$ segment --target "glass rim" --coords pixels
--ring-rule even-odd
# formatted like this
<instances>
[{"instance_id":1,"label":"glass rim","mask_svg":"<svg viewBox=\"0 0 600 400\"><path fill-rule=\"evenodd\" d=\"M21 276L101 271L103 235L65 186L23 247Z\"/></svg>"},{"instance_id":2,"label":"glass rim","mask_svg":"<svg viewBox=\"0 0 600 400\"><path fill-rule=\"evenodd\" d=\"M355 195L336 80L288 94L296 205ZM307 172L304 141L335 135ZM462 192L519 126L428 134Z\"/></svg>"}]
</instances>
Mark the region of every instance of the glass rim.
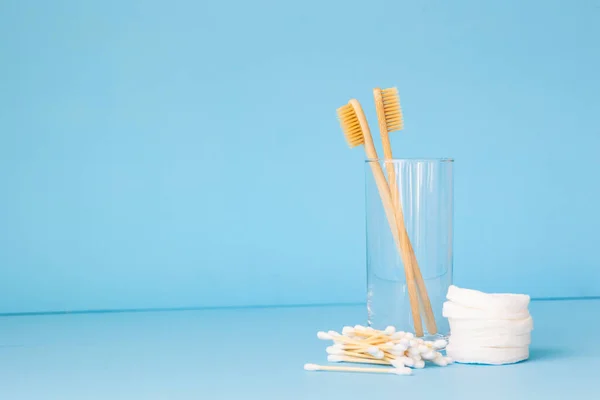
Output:
<instances>
[{"instance_id":1,"label":"glass rim","mask_svg":"<svg viewBox=\"0 0 600 400\"><path fill-rule=\"evenodd\" d=\"M380 163L382 162L386 163L405 162L427 162L432 163L430 162L443 163L452 163L455 161L453 158L445 157L440 158L396 158L386 159L382 158L372 159L366 159L364 163L371 163L376 162Z\"/></svg>"}]
</instances>

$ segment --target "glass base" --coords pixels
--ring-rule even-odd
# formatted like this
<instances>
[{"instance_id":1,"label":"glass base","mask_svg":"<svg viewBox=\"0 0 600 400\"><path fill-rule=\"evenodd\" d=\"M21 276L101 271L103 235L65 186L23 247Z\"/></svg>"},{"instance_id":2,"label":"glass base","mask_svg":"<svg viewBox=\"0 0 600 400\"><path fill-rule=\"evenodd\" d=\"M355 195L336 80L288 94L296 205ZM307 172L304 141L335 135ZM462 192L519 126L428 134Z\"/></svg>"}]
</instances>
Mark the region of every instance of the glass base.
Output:
<instances>
[{"instance_id":1,"label":"glass base","mask_svg":"<svg viewBox=\"0 0 600 400\"><path fill-rule=\"evenodd\" d=\"M426 333L421 339L428 341L433 341L440 340L440 339L448 341L449 337L449 335L444 335L439 333L432 335L430 335Z\"/></svg>"}]
</instances>

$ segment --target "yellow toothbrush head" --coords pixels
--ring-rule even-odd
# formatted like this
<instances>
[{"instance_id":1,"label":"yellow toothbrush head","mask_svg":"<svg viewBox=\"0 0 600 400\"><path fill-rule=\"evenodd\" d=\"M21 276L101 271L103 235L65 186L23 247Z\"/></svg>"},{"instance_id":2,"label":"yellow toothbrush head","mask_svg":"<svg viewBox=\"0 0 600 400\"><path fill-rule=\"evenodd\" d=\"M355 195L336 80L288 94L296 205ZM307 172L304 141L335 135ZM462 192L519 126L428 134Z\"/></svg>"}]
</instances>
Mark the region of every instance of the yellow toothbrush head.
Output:
<instances>
[{"instance_id":1,"label":"yellow toothbrush head","mask_svg":"<svg viewBox=\"0 0 600 400\"><path fill-rule=\"evenodd\" d=\"M381 90L386 127L388 132L398 131L404 129L404 124L402 112L400 105L400 100L397 88L396 87Z\"/></svg>"},{"instance_id":2,"label":"yellow toothbrush head","mask_svg":"<svg viewBox=\"0 0 600 400\"><path fill-rule=\"evenodd\" d=\"M351 100L349 103L337 109L337 114L348 145L352 148L364 144L364 133L360 123L356 108L354 104L355 100Z\"/></svg>"}]
</instances>

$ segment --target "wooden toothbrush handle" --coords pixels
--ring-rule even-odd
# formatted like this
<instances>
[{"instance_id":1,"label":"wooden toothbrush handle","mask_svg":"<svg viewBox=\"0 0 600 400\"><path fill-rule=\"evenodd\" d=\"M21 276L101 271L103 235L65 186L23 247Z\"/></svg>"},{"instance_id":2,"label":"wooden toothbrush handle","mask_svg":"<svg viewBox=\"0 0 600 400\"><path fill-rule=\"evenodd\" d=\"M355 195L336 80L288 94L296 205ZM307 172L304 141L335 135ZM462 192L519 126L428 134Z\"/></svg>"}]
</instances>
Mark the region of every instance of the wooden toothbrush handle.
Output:
<instances>
[{"instance_id":1,"label":"wooden toothbrush handle","mask_svg":"<svg viewBox=\"0 0 600 400\"><path fill-rule=\"evenodd\" d=\"M414 274L422 304L424 308L425 316L425 323L429 334L432 335L436 334L438 331L437 326L430 299L428 293L414 250L409 239L409 244Z\"/></svg>"},{"instance_id":2,"label":"wooden toothbrush handle","mask_svg":"<svg viewBox=\"0 0 600 400\"><path fill-rule=\"evenodd\" d=\"M419 308L419 299L409 251L410 242L405 229L398 229L404 226L402 214L395 211L389 187L382 168L380 164L367 121L361 106L356 100L351 100L350 102L354 108L359 120L364 136L364 146L366 155L368 159L384 208L391 232L403 262L407 285L411 310L416 336L423 336L423 328Z\"/></svg>"},{"instance_id":3,"label":"wooden toothbrush handle","mask_svg":"<svg viewBox=\"0 0 600 400\"><path fill-rule=\"evenodd\" d=\"M405 225L401 201L399 201L395 210L396 214L402 222L398 224L398 228L404 232L401 234L407 238L407 249L411 261L411 265L417 286L418 286L418 291L425 316L425 323L429 334L433 335L437 333L437 325L428 292L418 262L417 258Z\"/></svg>"},{"instance_id":4,"label":"wooden toothbrush handle","mask_svg":"<svg viewBox=\"0 0 600 400\"><path fill-rule=\"evenodd\" d=\"M433 334L437 333L437 328L431 304L423 278L409 237L405 225L396 176L395 165L393 162L385 162L388 175L388 181L394 208L396 213L401 215L402 224L397 227L404 231L404 235L408 238L408 249L414 274L424 310L426 327L429 334ZM385 160L393 160L392 149L387 126L383 100L381 89L375 88L373 91L380 132Z\"/></svg>"}]
</instances>

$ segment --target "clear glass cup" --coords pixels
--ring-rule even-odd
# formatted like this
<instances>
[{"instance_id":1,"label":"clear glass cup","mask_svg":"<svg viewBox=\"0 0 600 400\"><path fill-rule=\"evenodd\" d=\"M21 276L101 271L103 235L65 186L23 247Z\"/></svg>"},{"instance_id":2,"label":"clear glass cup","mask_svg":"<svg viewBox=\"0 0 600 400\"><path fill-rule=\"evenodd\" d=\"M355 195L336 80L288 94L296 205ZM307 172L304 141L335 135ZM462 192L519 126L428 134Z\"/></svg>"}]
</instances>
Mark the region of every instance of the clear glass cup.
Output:
<instances>
[{"instance_id":1,"label":"clear glass cup","mask_svg":"<svg viewBox=\"0 0 600 400\"><path fill-rule=\"evenodd\" d=\"M418 291L424 337L447 337L449 333L448 321L442 316L442 307L448 288L452 284L453 261L453 159L395 159L391 160L367 160L365 164L366 180L366 215L368 310L369 325L377 329L393 326L398 330L415 332L403 260L398 245L393 236L382 198L373 173L374 162L380 165L388 180L392 202L396 209L401 207L405 225L430 301L437 328L435 333L428 331L422 300L423 296ZM390 182L391 175L394 179Z\"/></svg>"}]
</instances>

